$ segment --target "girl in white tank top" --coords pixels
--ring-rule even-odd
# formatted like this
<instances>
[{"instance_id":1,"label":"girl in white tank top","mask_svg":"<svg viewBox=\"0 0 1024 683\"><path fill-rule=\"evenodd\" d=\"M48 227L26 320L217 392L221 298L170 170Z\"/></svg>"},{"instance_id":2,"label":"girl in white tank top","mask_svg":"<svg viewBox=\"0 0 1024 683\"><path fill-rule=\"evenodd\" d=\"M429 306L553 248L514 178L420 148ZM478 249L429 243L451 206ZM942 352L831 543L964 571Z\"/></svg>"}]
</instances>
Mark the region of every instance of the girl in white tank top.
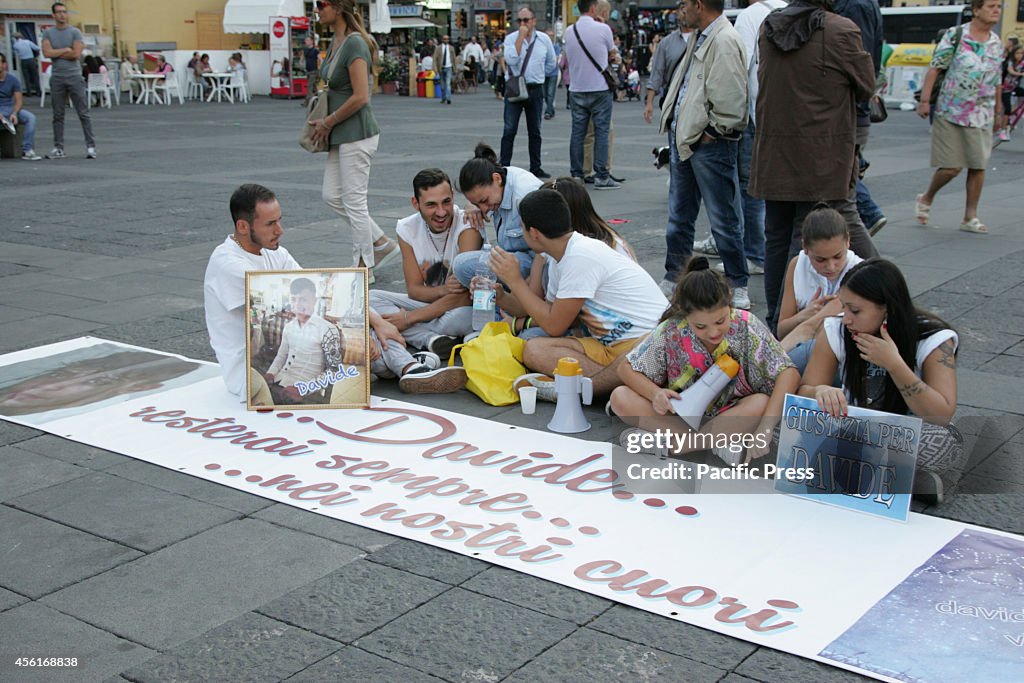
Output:
<instances>
[{"instance_id":1,"label":"girl in white tank top","mask_svg":"<svg viewBox=\"0 0 1024 683\"><path fill-rule=\"evenodd\" d=\"M777 332L782 345L802 373L805 368L814 344L814 337L824 320L840 313L840 305L836 295L843 277L851 268L862 260L849 249L849 234L845 219L836 211L823 204L809 213L802 226L802 251L790 262L785 279Z\"/></svg>"}]
</instances>

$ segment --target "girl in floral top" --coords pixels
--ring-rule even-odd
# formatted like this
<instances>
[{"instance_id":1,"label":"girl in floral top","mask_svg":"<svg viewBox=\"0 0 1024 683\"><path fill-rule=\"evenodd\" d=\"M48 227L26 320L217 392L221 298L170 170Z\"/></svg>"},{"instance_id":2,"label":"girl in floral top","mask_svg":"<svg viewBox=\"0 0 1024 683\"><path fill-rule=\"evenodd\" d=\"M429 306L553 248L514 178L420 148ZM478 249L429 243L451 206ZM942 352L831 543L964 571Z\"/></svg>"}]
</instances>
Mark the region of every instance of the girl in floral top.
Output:
<instances>
[{"instance_id":1,"label":"girl in floral top","mask_svg":"<svg viewBox=\"0 0 1024 683\"><path fill-rule=\"evenodd\" d=\"M764 323L752 314L732 307L732 292L724 276L710 269L706 257L692 258L675 290L671 304L654 331L628 354L617 373L624 383L611 394L611 408L626 422L649 431L664 429L680 432L689 431L687 423L675 415L670 400L676 399L722 356L727 353L740 365L739 373L706 409L700 432L710 434L764 434L769 437L781 414L786 393L794 393L799 385L799 373ZM747 449L747 460L766 455L769 438ZM725 413L731 419L717 417Z\"/></svg>"},{"instance_id":2,"label":"girl in floral top","mask_svg":"<svg viewBox=\"0 0 1024 683\"><path fill-rule=\"evenodd\" d=\"M938 167L926 192L916 197L915 216L920 224L926 225L935 194L966 167L968 171L966 186L966 206L960 229L967 232L986 234L989 229L977 218L977 210L984 181L984 173L991 151L991 140L994 120L1002 115L1002 100L999 96L1003 50L999 36L991 30L1001 17L1001 0L972 0L973 20L968 24L949 29L937 45L923 85L917 112L923 118L928 118L932 91L940 71L946 72L936 103L932 132L931 166Z\"/></svg>"}]
</instances>

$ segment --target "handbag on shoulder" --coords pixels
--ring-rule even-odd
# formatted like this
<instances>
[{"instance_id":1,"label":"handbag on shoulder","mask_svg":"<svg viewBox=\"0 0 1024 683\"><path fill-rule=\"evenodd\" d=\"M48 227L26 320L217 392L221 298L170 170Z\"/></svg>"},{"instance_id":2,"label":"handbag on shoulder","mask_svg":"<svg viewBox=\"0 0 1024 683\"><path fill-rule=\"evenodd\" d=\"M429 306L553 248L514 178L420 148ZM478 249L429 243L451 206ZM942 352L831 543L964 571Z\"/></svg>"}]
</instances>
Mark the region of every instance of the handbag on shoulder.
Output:
<instances>
[{"instance_id":1,"label":"handbag on shoulder","mask_svg":"<svg viewBox=\"0 0 1024 683\"><path fill-rule=\"evenodd\" d=\"M328 117L328 95L329 83L334 73L338 61L337 56L340 51L340 45L333 52L331 58L332 62L327 75L325 86L320 88L311 98L306 108L306 112L298 142L302 148L312 153L326 152L329 147L329 140L324 140L320 142L314 142L313 135L316 127L308 122Z\"/></svg>"},{"instance_id":2,"label":"handbag on shoulder","mask_svg":"<svg viewBox=\"0 0 1024 683\"><path fill-rule=\"evenodd\" d=\"M524 74L534 46L537 41L536 35L532 42L531 42L522 62L519 75L514 75L509 68L510 77L506 80L504 97L505 101L514 103L529 100L529 95Z\"/></svg>"}]
</instances>

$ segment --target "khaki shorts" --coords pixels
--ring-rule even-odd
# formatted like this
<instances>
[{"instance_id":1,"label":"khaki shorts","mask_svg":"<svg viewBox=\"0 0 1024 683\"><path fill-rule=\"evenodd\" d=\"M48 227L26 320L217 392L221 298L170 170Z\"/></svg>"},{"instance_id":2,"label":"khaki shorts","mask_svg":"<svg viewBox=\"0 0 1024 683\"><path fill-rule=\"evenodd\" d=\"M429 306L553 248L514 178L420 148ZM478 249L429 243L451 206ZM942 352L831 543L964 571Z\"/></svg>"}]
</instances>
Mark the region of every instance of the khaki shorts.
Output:
<instances>
[{"instance_id":1,"label":"khaki shorts","mask_svg":"<svg viewBox=\"0 0 1024 683\"><path fill-rule=\"evenodd\" d=\"M574 340L580 343L584 350L585 355L591 360L603 366L608 366L619 357L627 353L643 339L643 337L631 339L623 340L610 345L605 345L593 337L582 337Z\"/></svg>"},{"instance_id":2,"label":"khaki shorts","mask_svg":"<svg viewBox=\"0 0 1024 683\"><path fill-rule=\"evenodd\" d=\"M962 127L936 116L932 125L932 137L931 166L939 168L964 168L983 171L986 167L991 153L992 137L992 129Z\"/></svg>"}]
</instances>

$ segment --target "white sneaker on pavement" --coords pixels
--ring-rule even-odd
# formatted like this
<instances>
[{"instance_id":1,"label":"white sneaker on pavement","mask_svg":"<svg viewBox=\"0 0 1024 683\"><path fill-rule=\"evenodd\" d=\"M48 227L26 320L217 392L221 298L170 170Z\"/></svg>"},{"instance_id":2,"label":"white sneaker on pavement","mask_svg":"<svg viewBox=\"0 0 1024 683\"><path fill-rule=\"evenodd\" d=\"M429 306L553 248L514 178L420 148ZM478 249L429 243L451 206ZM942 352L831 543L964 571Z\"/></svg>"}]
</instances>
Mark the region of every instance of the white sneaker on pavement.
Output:
<instances>
[{"instance_id":1,"label":"white sneaker on pavement","mask_svg":"<svg viewBox=\"0 0 1024 683\"><path fill-rule=\"evenodd\" d=\"M34 150L25 151L21 157L22 160L31 161L35 161L40 160L44 157L39 156Z\"/></svg>"},{"instance_id":2,"label":"white sneaker on pavement","mask_svg":"<svg viewBox=\"0 0 1024 683\"><path fill-rule=\"evenodd\" d=\"M710 236L704 240L699 241L694 243L693 252L705 255L711 257L718 257L719 253L713 236Z\"/></svg>"},{"instance_id":3,"label":"white sneaker on pavement","mask_svg":"<svg viewBox=\"0 0 1024 683\"><path fill-rule=\"evenodd\" d=\"M749 310L751 307L751 302L748 293L748 287L735 287L732 304L736 309Z\"/></svg>"},{"instance_id":4,"label":"white sneaker on pavement","mask_svg":"<svg viewBox=\"0 0 1024 683\"><path fill-rule=\"evenodd\" d=\"M760 275L764 273L764 268L751 260L747 258L748 275ZM724 262L719 262L713 266L714 270L720 273L725 273Z\"/></svg>"},{"instance_id":5,"label":"white sneaker on pavement","mask_svg":"<svg viewBox=\"0 0 1024 683\"><path fill-rule=\"evenodd\" d=\"M95 147L89 146L86 150L86 159L97 159L97 152Z\"/></svg>"}]
</instances>

